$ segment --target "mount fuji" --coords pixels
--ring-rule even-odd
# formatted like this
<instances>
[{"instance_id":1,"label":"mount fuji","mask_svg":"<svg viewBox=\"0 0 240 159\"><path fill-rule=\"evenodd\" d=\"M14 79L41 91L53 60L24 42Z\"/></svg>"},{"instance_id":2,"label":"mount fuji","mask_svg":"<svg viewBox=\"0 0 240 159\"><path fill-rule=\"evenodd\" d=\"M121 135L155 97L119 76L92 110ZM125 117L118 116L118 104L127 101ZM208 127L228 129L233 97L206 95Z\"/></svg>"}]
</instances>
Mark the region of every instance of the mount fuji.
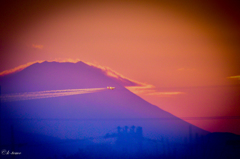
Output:
<instances>
[{"instance_id":1,"label":"mount fuji","mask_svg":"<svg viewBox=\"0 0 240 159\"><path fill-rule=\"evenodd\" d=\"M124 87L138 85L127 79L121 78L117 78L110 76L103 70L97 67L89 65L83 62L71 63L67 62L63 63L55 62L43 62L33 64L20 71L6 75L0 77L0 83L2 90L2 95L9 94L20 94L26 92L31 92L55 90L82 89L105 88L92 93L37 99L23 100L8 102L2 102L2 110L1 115L3 120L2 125L6 130L10 130L9 125L14 125L14 128L23 132L40 134L65 139L76 139L89 137L102 136L118 127L131 126L133 125L142 127L144 136L157 139L164 137L168 137L174 139L183 139L189 136L189 132L200 135L208 134L208 132L188 123L177 117L149 103ZM114 90L107 89L108 86L115 87Z\"/></svg>"}]
</instances>

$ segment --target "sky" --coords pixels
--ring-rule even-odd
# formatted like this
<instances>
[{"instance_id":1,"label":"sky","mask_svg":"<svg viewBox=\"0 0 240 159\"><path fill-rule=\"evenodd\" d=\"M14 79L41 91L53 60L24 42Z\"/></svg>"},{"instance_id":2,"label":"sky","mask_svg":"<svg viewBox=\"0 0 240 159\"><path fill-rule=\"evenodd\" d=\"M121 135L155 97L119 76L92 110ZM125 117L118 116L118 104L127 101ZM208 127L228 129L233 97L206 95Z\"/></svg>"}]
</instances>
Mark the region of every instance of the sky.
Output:
<instances>
[{"instance_id":1,"label":"sky","mask_svg":"<svg viewBox=\"0 0 240 159\"><path fill-rule=\"evenodd\" d=\"M220 2L215 0L203 1L197 0L193 2L185 0L175 1L102 1L37 1L22 0L12 2L3 0L0 10L1 23L0 28L0 47L1 51L0 58L0 72L37 61L76 61L80 60L98 66L107 67L127 78L137 82L142 83L143 87L129 87L127 88L149 102L179 117L207 117L240 116L240 63L240 44L240 12L235 1ZM240 129L236 126L240 119L217 119L215 120L192 120L188 122L210 131L226 131L240 134Z\"/></svg>"}]
</instances>

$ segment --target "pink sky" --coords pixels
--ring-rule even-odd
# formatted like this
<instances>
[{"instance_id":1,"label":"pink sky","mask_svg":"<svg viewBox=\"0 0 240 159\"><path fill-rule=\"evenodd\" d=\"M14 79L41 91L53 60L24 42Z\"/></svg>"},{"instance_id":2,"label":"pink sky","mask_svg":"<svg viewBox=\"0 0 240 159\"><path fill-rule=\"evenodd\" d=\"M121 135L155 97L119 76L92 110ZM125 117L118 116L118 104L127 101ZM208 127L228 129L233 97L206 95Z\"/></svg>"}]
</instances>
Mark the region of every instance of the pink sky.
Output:
<instances>
[{"instance_id":1,"label":"pink sky","mask_svg":"<svg viewBox=\"0 0 240 159\"><path fill-rule=\"evenodd\" d=\"M148 3L144 1L140 3L120 1L122 2L81 3L83 4L72 3L60 4L46 12L40 11L15 32L7 35L8 39L7 44L2 55L0 71L8 70L13 68L33 61L77 59L97 65L108 67L128 78L148 85L153 87L146 89L130 89L146 100L177 116L184 117L229 116L239 116L239 97L240 93L239 88L240 78L239 61L239 46L236 41L239 37L239 30L234 20L221 17L222 13L217 12L216 8L211 8L211 4L204 4L200 7L199 2L185 5L178 5L175 3ZM240 122L237 120L219 121L221 120L188 121L194 124L210 131L228 131L240 133L233 125Z\"/></svg>"}]
</instances>

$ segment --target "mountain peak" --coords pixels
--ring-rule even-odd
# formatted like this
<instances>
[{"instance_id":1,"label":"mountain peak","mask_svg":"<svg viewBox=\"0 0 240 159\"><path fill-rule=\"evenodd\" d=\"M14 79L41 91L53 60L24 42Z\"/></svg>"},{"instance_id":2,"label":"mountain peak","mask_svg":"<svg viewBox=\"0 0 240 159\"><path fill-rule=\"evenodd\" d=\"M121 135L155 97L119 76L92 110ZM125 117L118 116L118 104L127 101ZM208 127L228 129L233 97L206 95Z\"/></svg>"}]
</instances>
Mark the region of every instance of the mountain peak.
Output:
<instances>
[{"instance_id":1,"label":"mountain peak","mask_svg":"<svg viewBox=\"0 0 240 159\"><path fill-rule=\"evenodd\" d=\"M91 88L100 88L110 86L115 87L122 88L126 86L134 86L138 85L138 84L130 80L119 75L111 70L114 76L110 76L108 71L111 71L108 69L105 70L96 66L87 64L79 60L77 63L67 62L45 61L43 62L36 62L17 72L0 77L0 84L2 85L2 89L3 93L13 93L35 91L53 90L68 89Z\"/></svg>"},{"instance_id":2,"label":"mountain peak","mask_svg":"<svg viewBox=\"0 0 240 159\"><path fill-rule=\"evenodd\" d=\"M70 89L80 89L91 90L90 88L98 90L101 89L101 91L83 93L58 96L53 96L41 98L36 98L3 103L3 112L4 110L3 118L34 118L47 119L51 118L56 119L84 119L96 119L96 122L87 121L87 124L76 122L65 122L59 125L58 121L47 124L43 122L37 124L31 123L22 123L26 130L30 129L40 133L47 134L58 137L68 136L70 138L78 138L78 126L86 132L82 132L83 137L91 134L96 135L118 126L129 125L136 125L143 126L146 133L150 135L171 134L179 135L181 133L185 135L188 131L190 124L185 122L169 113L145 101L125 88L124 80L130 84L135 83L116 74L116 77L109 76L105 70L97 67L86 64L83 62L72 63L68 62L46 62L35 63L16 73L0 77L0 84L2 87L2 93L20 93L20 95L29 95L29 92L35 92L36 95L39 91L56 90L62 90L67 91ZM153 118L162 118L173 119L170 126L166 121L151 119ZM206 132L196 127L195 127L196 132ZM111 90L107 89L107 86L115 87L117 89ZM49 94L44 92L42 96L48 96ZM107 119L104 123L101 119ZM122 119L131 119L129 120L120 120ZM116 121L109 119L116 119Z\"/></svg>"}]
</instances>

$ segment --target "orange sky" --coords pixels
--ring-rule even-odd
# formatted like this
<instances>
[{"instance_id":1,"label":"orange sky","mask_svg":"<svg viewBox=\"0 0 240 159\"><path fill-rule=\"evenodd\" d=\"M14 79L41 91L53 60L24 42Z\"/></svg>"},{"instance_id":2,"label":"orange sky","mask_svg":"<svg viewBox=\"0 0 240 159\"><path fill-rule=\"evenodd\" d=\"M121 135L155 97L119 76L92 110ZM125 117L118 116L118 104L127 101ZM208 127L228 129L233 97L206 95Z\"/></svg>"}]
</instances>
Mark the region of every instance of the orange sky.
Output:
<instances>
[{"instance_id":1,"label":"orange sky","mask_svg":"<svg viewBox=\"0 0 240 159\"><path fill-rule=\"evenodd\" d=\"M45 10L39 10L30 16L23 16L18 19L19 28L14 28L7 33L1 34L6 38L1 57L1 64L0 71L10 69L29 62L43 60L49 60L78 59L98 65L106 66L112 69L128 78L151 85L155 88L139 93L141 97L165 110L179 116L227 116L231 115L238 116L235 110L239 110L233 103L239 94L239 76L240 72L239 68L239 30L234 17L232 18L221 16L226 14L210 3L183 1L185 3L161 3L142 1L137 3L133 1L129 2L125 1L117 2L101 2L90 3L61 3L54 5L48 5ZM206 129L211 130L212 125L216 125L215 121L208 122L190 121ZM32 10L27 10L26 13L32 13ZM228 108L229 105L233 105L233 108ZM227 87L234 85L231 89ZM223 131L223 128L217 129Z\"/></svg>"}]
</instances>

